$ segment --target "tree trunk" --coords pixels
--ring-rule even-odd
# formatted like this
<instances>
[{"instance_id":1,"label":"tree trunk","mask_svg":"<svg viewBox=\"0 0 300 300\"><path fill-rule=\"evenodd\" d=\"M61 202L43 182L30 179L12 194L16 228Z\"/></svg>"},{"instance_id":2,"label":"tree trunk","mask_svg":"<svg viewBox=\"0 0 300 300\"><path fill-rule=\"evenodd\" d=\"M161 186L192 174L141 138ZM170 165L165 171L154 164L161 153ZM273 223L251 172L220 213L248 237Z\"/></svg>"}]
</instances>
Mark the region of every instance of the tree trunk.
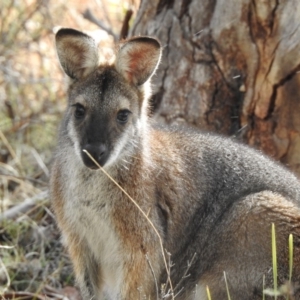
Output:
<instances>
[{"instance_id":1,"label":"tree trunk","mask_svg":"<svg viewBox=\"0 0 300 300\"><path fill-rule=\"evenodd\" d=\"M256 147L287 165L300 175L300 25L300 4L299 0L186 0L142 0L139 11L130 35L146 35L157 36L164 47L162 61L153 82L153 106L155 116L164 123L184 122L201 128L235 136Z\"/></svg>"}]
</instances>

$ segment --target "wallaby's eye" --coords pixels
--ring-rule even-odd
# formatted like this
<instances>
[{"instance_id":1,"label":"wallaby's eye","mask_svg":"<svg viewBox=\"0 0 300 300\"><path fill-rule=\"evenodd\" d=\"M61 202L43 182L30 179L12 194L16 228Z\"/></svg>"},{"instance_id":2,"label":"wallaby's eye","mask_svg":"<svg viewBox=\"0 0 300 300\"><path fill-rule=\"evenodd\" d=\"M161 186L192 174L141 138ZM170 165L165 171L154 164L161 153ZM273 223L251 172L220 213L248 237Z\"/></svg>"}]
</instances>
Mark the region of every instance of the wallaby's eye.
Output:
<instances>
[{"instance_id":1,"label":"wallaby's eye","mask_svg":"<svg viewBox=\"0 0 300 300\"><path fill-rule=\"evenodd\" d=\"M129 110L125 109L124 110L120 110L117 115L117 120L120 124L124 124L128 121L128 117L131 112Z\"/></svg>"},{"instance_id":2,"label":"wallaby's eye","mask_svg":"<svg viewBox=\"0 0 300 300\"><path fill-rule=\"evenodd\" d=\"M75 110L74 115L76 119L82 119L85 115L85 110L84 106L78 103L77 103L73 106L75 106Z\"/></svg>"}]
</instances>

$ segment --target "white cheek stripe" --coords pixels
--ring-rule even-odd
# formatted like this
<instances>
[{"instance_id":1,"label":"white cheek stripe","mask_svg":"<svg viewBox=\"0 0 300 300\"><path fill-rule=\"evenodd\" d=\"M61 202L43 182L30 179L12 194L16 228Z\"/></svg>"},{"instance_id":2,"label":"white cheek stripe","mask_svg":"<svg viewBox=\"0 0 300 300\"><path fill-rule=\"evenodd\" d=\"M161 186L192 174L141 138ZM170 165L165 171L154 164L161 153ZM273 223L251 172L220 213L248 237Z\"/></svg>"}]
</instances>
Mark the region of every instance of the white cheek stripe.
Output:
<instances>
[{"instance_id":1,"label":"white cheek stripe","mask_svg":"<svg viewBox=\"0 0 300 300\"><path fill-rule=\"evenodd\" d=\"M68 132L69 136L74 144L74 149L77 156L81 159L81 150L79 145L78 138L75 131L73 126L73 122L71 120L68 125Z\"/></svg>"},{"instance_id":2,"label":"white cheek stripe","mask_svg":"<svg viewBox=\"0 0 300 300\"><path fill-rule=\"evenodd\" d=\"M108 160L104 166L104 167L109 166L110 166L117 161L119 157L122 150L128 142L129 137L128 130L124 132L121 138L116 144L111 154L110 155Z\"/></svg>"}]
</instances>

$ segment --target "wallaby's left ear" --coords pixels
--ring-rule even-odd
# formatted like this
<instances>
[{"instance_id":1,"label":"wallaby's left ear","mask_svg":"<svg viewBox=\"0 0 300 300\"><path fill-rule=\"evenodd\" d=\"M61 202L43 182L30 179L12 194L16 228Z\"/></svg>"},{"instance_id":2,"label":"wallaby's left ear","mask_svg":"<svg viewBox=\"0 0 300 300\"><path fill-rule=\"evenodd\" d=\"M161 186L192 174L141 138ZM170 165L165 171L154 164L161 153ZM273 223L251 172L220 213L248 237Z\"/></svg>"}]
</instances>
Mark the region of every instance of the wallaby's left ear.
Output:
<instances>
[{"instance_id":1,"label":"wallaby's left ear","mask_svg":"<svg viewBox=\"0 0 300 300\"><path fill-rule=\"evenodd\" d=\"M148 37L138 37L131 39L121 46L116 59L116 68L118 72L122 74L127 81L134 84L138 86L143 84L152 76L156 69L159 63L161 56L161 46L158 40Z\"/></svg>"}]
</instances>

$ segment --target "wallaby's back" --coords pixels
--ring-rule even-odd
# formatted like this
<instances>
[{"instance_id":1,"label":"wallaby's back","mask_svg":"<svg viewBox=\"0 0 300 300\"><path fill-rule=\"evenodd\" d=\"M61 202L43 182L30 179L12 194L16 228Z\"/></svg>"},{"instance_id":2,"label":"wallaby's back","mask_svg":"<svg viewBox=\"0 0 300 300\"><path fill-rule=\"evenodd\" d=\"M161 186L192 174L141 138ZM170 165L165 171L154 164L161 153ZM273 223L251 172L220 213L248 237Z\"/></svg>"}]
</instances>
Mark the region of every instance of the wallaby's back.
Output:
<instances>
[{"instance_id":1,"label":"wallaby's back","mask_svg":"<svg viewBox=\"0 0 300 300\"><path fill-rule=\"evenodd\" d=\"M232 299L262 299L263 276L267 277L265 286L272 287L271 222L276 224L279 279L282 284L288 277L288 237L291 232L294 236L294 282L300 281L300 238L300 184L295 176L257 151L222 137L178 127L161 127L149 121L147 115L148 82L159 62L161 49L159 43L155 39L143 37L131 39L120 46L115 63L111 65L99 64L98 51L92 39L83 33L69 29L61 29L57 34L57 48L62 67L72 80L69 90L69 104L62 122L51 178L51 189L54 211L73 262L77 280L84 298L109 299L173 299L207 299L206 286L210 288L212 299L228 299L224 279L225 270ZM157 233L131 200L97 166L83 150L88 150L96 160L137 203L154 225L161 238L164 248L170 255L170 279L166 268Z\"/></svg>"}]
</instances>

